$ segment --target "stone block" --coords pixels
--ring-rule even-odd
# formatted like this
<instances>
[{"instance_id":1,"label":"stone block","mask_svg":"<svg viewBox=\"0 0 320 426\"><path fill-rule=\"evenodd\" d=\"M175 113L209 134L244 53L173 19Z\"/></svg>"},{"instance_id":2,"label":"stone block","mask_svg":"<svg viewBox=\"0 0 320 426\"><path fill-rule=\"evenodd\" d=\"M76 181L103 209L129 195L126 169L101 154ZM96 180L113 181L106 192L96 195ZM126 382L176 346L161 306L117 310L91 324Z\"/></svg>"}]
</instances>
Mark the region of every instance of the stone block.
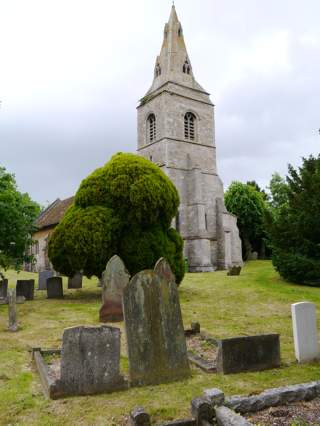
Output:
<instances>
[{"instance_id":1,"label":"stone block","mask_svg":"<svg viewBox=\"0 0 320 426\"><path fill-rule=\"evenodd\" d=\"M47 279L52 277L54 276L54 272L51 270L46 270L44 271L40 271L38 274L38 290L45 290L47 289L46 282L47 284Z\"/></svg>"},{"instance_id":2,"label":"stone block","mask_svg":"<svg viewBox=\"0 0 320 426\"><path fill-rule=\"evenodd\" d=\"M135 407L130 414L130 416L129 425L134 426L151 426L151 422L150 415L145 411L143 407Z\"/></svg>"},{"instance_id":3,"label":"stone block","mask_svg":"<svg viewBox=\"0 0 320 426\"><path fill-rule=\"evenodd\" d=\"M157 263L154 270L143 271L134 276L124 290L123 299L123 304L128 352L130 381L134 385L156 384L186 378L190 374L178 292L174 277L168 264L164 259L160 259Z\"/></svg>"},{"instance_id":4,"label":"stone block","mask_svg":"<svg viewBox=\"0 0 320 426\"><path fill-rule=\"evenodd\" d=\"M319 348L317 326L316 308L315 304L308 302L299 302L291 305L292 316L293 332L295 352L296 359L300 362L306 362L318 359L320 355Z\"/></svg>"},{"instance_id":5,"label":"stone block","mask_svg":"<svg viewBox=\"0 0 320 426\"><path fill-rule=\"evenodd\" d=\"M0 280L0 297L1 299L5 299L7 298L8 286L8 279L2 279L4 280Z\"/></svg>"},{"instance_id":6,"label":"stone block","mask_svg":"<svg viewBox=\"0 0 320 426\"><path fill-rule=\"evenodd\" d=\"M34 293L35 281L32 279L28 280L17 280L16 289L16 293L17 297L21 296L25 296L25 300L33 300L34 298Z\"/></svg>"},{"instance_id":7,"label":"stone block","mask_svg":"<svg viewBox=\"0 0 320 426\"><path fill-rule=\"evenodd\" d=\"M125 388L125 382L123 378L119 373L120 359L120 330L116 328L105 326L97 327L75 327L69 328L64 330L61 357L61 383L65 393L72 395L86 395L106 392L110 392Z\"/></svg>"},{"instance_id":8,"label":"stone block","mask_svg":"<svg viewBox=\"0 0 320 426\"><path fill-rule=\"evenodd\" d=\"M199 397L201 398L194 398L191 402L191 415L195 418L197 426L202 426L202 422L205 421L211 423L213 419L214 415L213 407L212 406L211 402L208 398L204 397Z\"/></svg>"},{"instance_id":9,"label":"stone block","mask_svg":"<svg viewBox=\"0 0 320 426\"><path fill-rule=\"evenodd\" d=\"M52 277L47 279L47 285L46 283L47 293L47 298L63 298L63 282L61 277Z\"/></svg>"},{"instance_id":10,"label":"stone block","mask_svg":"<svg viewBox=\"0 0 320 426\"><path fill-rule=\"evenodd\" d=\"M267 335L263 335L240 337L218 340L217 372L225 374L236 373L247 371L261 371L267 369L276 368L280 366L280 342L278 334L271 334Z\"/></svg>"},{"instance_id":11,"label":"stone block","mask_svg":"<svg viewBox=\"0 0 320 426\"><path fill-rule=\"evenodd\" d=\"M102 275L101 281L102 287L102 305L99 312L99 317L101 322L117 322L123 320L123 313L122 304L123 290L129 282L130 276L123 262L119 256L115 255L108 261L106 268Z\"/></svg>"},{"instance_id":12,"label":"stone block","mask_svg":"<svg viewBox=\"0 0 320 426\"><path fill-rule=\"evenodd\" d=\"M69 276L68 281L68 289L78 289L82 288L82 275L81 273L77 273L72 277L70 278Z\"/></svg>"},{"instance_id":13,"label":"stone block","mask_svg":"<svg viewBox=\"0 0 320 426\"><path fill-rule=\"evenodd\" d=\"M253 424L246 420L246 419L229 408L222 406L215 408L215 412L216 420L218 426L250 426Z\"/></svg>"},{"instance_id":14,"label":"stone block","mask_svg":"<svg viewBox=\"0 0 320 426\"><path fill-rule=\"evenodd\" d=\"M212 405L214 406L218 406L223 405L225 400L225 396L223 392L220 389L216 388L211 388L213 389L208 389L204 390L204 396L208 399L209 399Z\"/></svg>"}]
</instances>

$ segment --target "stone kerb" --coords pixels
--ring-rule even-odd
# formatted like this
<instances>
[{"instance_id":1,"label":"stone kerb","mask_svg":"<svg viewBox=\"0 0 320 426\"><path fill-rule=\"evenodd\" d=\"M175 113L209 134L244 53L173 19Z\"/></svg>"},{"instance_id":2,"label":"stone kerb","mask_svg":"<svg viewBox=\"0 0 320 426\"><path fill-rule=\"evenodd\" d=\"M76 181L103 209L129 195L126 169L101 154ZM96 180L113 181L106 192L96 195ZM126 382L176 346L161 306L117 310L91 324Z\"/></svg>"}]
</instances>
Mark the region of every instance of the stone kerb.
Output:
<instances>
[{"instance_id":1,"label":"stone kerb","mask_svg":"<svg viewBox=\"0 0 320 426\"><path fill-rule=\"evenodd\" d=\"M155 384L182 379L190 375L187 353L178 292L174 276L169 265L164 259L160 259L153 270L142 271L134 276L124 290L123 299L123 305L128 351L130 381L132 385L140 385Z\"/></svg>"},{"instance_id":2,"label":"stone kerb","mask_svg":"<svg viewBox=\"0 0 320 426\"><path fill-rule=\"evenodd\" d=\"M306 362L318 359L320 355L319 350L318 336L317 327L316 308L315 304L308 302L299 302L291 305L292 317L293 330L295 353L296 359L300 362Z\"/></svg>"},{"instance_id":3,"label":"stone kerb","mask_svg":"<svg viewBox=\"0 0 320 426\"><path fill-rule=\"evenodd\" d=\"M119 256L115 255L108 262L105 270L102 275L101 281L102 289L102 305L99 312L99 317L101 322L117 322L123 320L123 315L122 300L124 288L126 287L130 280L130 276L123 262Z\"/></svg>"},{"instance_id":4,"label":"stone kerb","mask_svg":"<svg viewBox=\"0 0 320 426\"><path fill-rule=\"evenodd\" d=\"M94 394L113 391L125 388L125 382L123 377L119 374L120 362L120 329L103 325L98 327L75 327L69 328L64 330L61 357L61 371L60 386L65 394L70 395L83 395Z\"/></svg>"}]
</instances>

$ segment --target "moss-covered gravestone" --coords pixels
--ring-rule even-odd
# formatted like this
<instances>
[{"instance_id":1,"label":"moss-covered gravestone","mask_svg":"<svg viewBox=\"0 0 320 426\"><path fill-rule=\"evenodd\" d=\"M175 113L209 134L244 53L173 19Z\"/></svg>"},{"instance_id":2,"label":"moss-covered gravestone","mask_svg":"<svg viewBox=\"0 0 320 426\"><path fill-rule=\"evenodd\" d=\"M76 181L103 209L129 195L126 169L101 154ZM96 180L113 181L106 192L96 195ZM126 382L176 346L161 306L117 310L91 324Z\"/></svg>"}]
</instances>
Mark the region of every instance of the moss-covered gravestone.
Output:
<instances>
[{"instance_id":1,"label":"moss-covered gravestone","mask_svg":"<svg viewBox=\"0 0 320 426\"><path fill-rule=\"evenodd\" d=\"M123 320L122 299L124 289L129 282L130 276L123 262L119 256L115 255L108 262L105 270L102 275L101 281L102 285L102 305L100 309L99 316L101 322L117 322Z\"/></svg>"},{"instance_id":2,"label":"moss-covered gravestone","mask_svg":"<svg viewBox=\"0 0 320 426\"><path fill-rule=\"evenodd\" d=\"M190 375L187 353L178 292L174 276L169 265L164 259L160 259L153 270L145 270L134 276L124 290L123 297L123 306L128 349L130 381L132 385L142 385L155 384L182 379Z\"/></svg>"}]
</instances>

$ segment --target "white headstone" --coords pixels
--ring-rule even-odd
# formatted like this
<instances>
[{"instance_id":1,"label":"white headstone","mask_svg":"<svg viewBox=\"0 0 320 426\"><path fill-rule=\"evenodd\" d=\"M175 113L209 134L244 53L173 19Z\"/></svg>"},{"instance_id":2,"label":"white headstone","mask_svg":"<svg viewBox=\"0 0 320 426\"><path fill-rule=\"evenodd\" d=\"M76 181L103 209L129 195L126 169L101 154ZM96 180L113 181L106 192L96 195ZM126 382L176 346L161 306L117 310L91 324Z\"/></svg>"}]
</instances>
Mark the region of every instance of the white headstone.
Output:
<instances>
[{"instance_id":1,"label":"white headstone","mask_svg":"<svg viewBox=\"0 0 320 426\"><path fill-rule=\"evenodd\" d=\"M294 342L296 359L300 362L307 362L319 358L319 347L317 329L316 307L315 304L308 302L299 302L291 305Z\"/></svg>"}]
</instances>

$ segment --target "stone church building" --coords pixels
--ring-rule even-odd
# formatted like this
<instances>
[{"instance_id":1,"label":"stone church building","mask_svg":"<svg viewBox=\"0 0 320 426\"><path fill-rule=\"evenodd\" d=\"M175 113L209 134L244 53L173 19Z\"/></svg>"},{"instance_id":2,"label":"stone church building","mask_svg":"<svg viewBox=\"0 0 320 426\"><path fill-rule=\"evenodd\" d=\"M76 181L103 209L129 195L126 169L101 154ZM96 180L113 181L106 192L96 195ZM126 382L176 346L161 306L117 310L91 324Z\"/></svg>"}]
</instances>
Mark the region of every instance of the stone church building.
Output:
<instances>
[{"instance_id":1,"label":"stone church building","mask_svg":"<svg viewBox=\"0 0 320 426\"><path fill-rule=\"evenodd\" d=\"M138 153L157 164L167 175L177 187L180 197L179 213L172 224L180 233L184 241L184 255L188 260L190 272L212 271L242 264L241 242L235 216L227 212L224 203L223 185L217 173L214 120L214 106L208 94L196 81L184 41L183 30L173 5L169 21L165 26L163 43L160 55L156 59L153 82L149 92L141 99L138 109ZM49 237L55 227L63 217L67 209L73 202L73 197L63 200L58 199L41 214L36 223L38 230L33 236L35 243L33 247L36 263L28 268L38 271L50 268L50 263L47 254L47 245Z\"/></svg>"},{"instance_id":2,"label":"stone church building","mask_svg":"<svg viewBox=\"0 0 320 426\"><path fill-rule=\"evenodd\" d=\"M183 30L173 5L170 18L164 29L164 38L160 54L156 59L153 82L151 87L138 106L138 154L158 164L177 187L180 197L180 207L174 225L184 240L185 256L188 260L191 272L210 271L217 269L224 269L230 266L242 264L241 242L235 216L227 212L224 203L223 185L217 173L214 120L214 106L208 94L195 79L190 59L185 46Z\"/></svg>"}]
</instances>

